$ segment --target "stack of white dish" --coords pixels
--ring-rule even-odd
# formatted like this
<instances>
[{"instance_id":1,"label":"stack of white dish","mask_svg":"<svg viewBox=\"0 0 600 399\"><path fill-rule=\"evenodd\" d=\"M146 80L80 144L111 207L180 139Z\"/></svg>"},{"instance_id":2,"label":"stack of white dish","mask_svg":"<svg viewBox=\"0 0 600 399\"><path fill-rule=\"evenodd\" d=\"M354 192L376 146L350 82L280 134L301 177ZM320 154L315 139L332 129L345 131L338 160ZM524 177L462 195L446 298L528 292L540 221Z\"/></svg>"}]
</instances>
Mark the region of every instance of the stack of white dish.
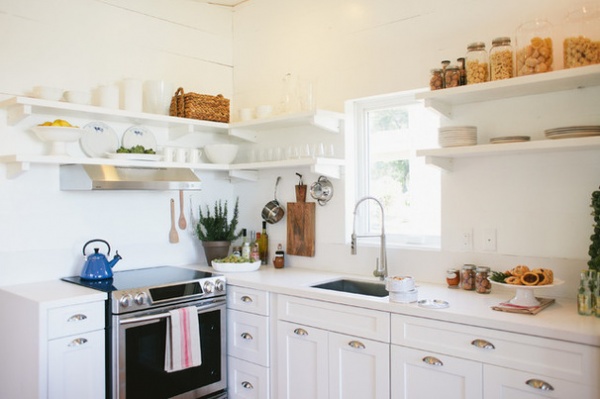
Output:
<instances>
[{"instance_id":1,"label":"stack of white dish","mask_svg":"<svg viewBox=\"0 0 600 399\"><path fill-rule=\"evenodd\" d=\"M439 133L438 138L440 147L468 146L477 144L477 127L473 126L449 126L447 127L441 127L438 129Z\"/></svg>"},{"instance_id":2,"label":"stack of white dish","mask_svg":"<svg viewBox=\"0 0 600 399\"><path fill-rule=\"evenodd\" d=\"M418 298L418 291L415 287L415 283L413 278L409 276L392 276L386 278L386 288L389 292L389 298L391 302L407 303L416 302Z\"/></svg>"},{"instance_id":3,"label":"stack of white dish","mask_svg":"<svg viewBox=\"0 0 600 399\"><path fill-rule=\"evenodd\" d=\"M589 126L578 126L562 127L558 128L548 129L544 131L546 138L552 139L563 138L574 138L596 136L600 135L600 126L596 125Z\"/></svg>"}]
</instances>

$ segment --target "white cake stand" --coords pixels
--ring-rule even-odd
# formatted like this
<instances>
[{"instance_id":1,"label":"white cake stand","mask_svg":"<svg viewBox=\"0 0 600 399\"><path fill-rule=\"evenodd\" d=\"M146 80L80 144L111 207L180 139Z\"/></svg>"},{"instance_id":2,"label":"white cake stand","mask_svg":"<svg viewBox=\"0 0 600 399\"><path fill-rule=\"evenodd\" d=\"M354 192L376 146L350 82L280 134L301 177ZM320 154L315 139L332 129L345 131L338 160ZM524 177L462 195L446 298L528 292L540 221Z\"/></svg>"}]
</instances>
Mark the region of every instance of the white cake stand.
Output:
<instances>
[{"instance_id":1,"label":"white cake stand","mask_svg":"<svg viewBox=\"0 0 600 399\"><path fill-rule=\"evenodd\" d=\"M540 302L536 298L534 294L534 289L545 289L554 287L560 285L564 283L564 281L555 278L553 281L553 284L545 285L525 286L527 285L514 285L505 283L501 283L490 280L493 285L501 286L507 288L515 290L515 296L507 302L515 306L530 307L539 306Z\"/></svg>"}]
</instances>

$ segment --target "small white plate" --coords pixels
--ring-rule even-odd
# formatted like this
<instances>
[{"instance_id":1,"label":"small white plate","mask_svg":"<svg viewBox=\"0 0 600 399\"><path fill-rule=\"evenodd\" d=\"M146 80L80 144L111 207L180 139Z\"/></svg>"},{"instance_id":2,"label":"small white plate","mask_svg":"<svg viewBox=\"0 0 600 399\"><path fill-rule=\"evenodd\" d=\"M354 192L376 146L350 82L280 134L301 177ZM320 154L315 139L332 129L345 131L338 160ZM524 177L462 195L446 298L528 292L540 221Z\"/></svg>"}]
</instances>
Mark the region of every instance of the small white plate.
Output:
<instances>
[{"instance_id":1,"label":"small white plate","mask_svg":"<svg viewBox=\"0 0 600 399\"><path fill-rule=\"evenodd\" d=\"M449 307L449 303L446 301L438 299L424 299L417 302L419 307L434 309L438 309L447 308Z\"/></svg>"},{"instance_id":2,"label":"small white plate","mask_svg":"<svg viewBox=\"0 0 600 399\"><path fill-rule=\"evenodd\" d=\"M258 270L260 268L261 262L259 261L244 263L230 263L218 262L212 261L212 266L216 271L223 272L249 272Z\"/></svg>"},{"instance_id":3,"label":"small white plate","mask_svg":"<svg viewBox=\"0 0 600 399\"><path fill-rule=\"evenodd\" d=\"M83 127L84 132L80 140L80 145L83 151L88 157L97 158L104 157L105 153L110 152L115 152L119 147L119 141L117 135L111 127L102 122L90 122Z\"/></svg>"},{"instance_id":4,"label":"small white plate","mask_svg":"<svg viewBox=\"0 0 600 399\"><path fill-rule=\"evenodd\" d=\"M148 161L157 161L161 160L162 156L157 154L153 154L131 153L106 153L107 157L113 159L135 160Z\"/></svg>"},{"instance_id":5,"label":"small white plate","mask_svg":"<svg viewBox=\"0 0 600 399\"><path fill-rule=\"evenodd\" d=\"M157 150L157 142L155 137L153 133L148 129L142 126L132 126L124 132L122 140L122 146L126 148L131 148L140 145L146 149L150 149Z\"/></svg>"}]
</instances>

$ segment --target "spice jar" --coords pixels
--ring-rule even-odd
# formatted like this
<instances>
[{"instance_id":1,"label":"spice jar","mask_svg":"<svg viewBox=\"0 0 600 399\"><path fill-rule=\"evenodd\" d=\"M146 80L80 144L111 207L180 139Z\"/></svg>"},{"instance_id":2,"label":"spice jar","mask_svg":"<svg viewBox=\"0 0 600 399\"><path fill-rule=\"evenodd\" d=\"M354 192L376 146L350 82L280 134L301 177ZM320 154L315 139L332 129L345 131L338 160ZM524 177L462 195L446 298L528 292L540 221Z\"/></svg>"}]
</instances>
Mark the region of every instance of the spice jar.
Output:
<instances>
[{"instance_id":1,"label":"spice jar","mask_svg":"<svg viewBox=\"0 0 600 399\"><path fill-rule=\"evenodd\" d=\"M449 289L450 288L459 288L460 280L459 270L452 268L446 271L446 281Z\"/></svg>"},{"instance_id":2,"label":"spice jar","mask_svg":"<svg viewBox=\"0 0 600 399\"><path fill-rule=\"evenodd\" d=\"M493 40L489 55L490 63L490 80L493 81L511 78L514 76L513 71L513 50L511 44L511 39L508 37L498 37Z\"/></svg>"},{"instance_id":3,"label":"spice jar","mask_svg":"<svg viewBox=\"0 0 600 399\"><path fill-rule=\"evenodd\" d=\"M283 268L284 266L285 261L284 256L284 252L282 246L282 244L278 244L278 245L277 249L275 253L275 257L273 260L273 264L275 268Z\"/></svg>"},{"instance_id":4,"label":"spice jar","mask_svg":"<svg viewBox=\"0 0 600 399\"><path fill-rule=\"evenodd\" d=\"M475 272L476 266L471 264L464 264L461 270L461 287L465 290L475 290Z\"/></svg>"},{"instance_id":5,"label":"spice jar","mask_svg":"<svg viewBox=\"0 0 600 399\"><path fill-rule=\"evenodd\" d=\"M488 279L490 268L488 267L481 266L476 268L475 277L475 288L477 293L486 294L491 293L491 284Z\"/></svg>"},{"instance_id":6,"label":"spice jar","mask_svg":"<svg viewBox=\"0 0 600 399\"><path fill-rule=\"evenodd\" d=\"M443 73L442 69L438 68L431 70L430 84L430 88L432 91L435 90L442 89L443 87Z\"/></svg>"},{"instance_id":7,"label":"spice jar","mask_svg":"<svg viewBox=\"0 0 600 399\"><path fill-rule=\"evenodd\" d=\"M460 72L458 67L456 66L449 66L448 68L447 66L444 76L444 83L445 81L444 87L448 88L460 86Z\"/></svg>"},{"instance_id":8,"label":"spice jar","mask_svg":"<svg viewBox=\"0 0 600 399\"><path fill-rule=\"evenodd\" d=\"M469 45L466 57L466 68L467 84L473 84L485 82L489 81L489 64L487 51L485 49L485 43L481 42L474 42Z\"/></svg>"},{"instance_id":9,"label":"spice jar","mask_svg":"<svg viewBox=\"0 0 600 399\"><path fill-rule=\"evenodd\" d=\"M551 37L552 31L552 25L548 21L539 19L522 24L517 30L516 39L516 70L517 76L522 76L553 71L553 46Z\"/></svg>"},{"instance_id":10,"label":"spice jar","mask_svg":"<svg viewBox=\"0 0 600 399\"><path fill-rule=\"evenodd\" d=\"M565 21L565 37L563 41L563 53L564 69L600 63L600 10L598 6L591 4L588 4L570 12Z\"/></svg>"}]
</instances>

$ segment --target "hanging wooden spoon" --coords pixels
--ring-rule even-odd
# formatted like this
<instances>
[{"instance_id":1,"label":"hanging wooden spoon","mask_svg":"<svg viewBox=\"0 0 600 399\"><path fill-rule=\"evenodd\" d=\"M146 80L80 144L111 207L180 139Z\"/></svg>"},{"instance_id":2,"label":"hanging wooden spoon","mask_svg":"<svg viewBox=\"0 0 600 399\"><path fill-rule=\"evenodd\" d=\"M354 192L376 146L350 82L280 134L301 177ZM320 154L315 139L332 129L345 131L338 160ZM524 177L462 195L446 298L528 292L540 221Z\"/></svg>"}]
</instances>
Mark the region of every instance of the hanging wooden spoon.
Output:
<instances>
[{"instance_id":1,"label":"hanging wooden spoon","mask_svg":"<svg viewBox=\"0 0 600 399\"><path fill-rule=\"evenodd\" d=\"M185 230L187 226L186 220L184 214L184 197L183 190L179 190L180 213L180 214L178 222L179 227L181 230Z\"/></svg>"},{"instance_id":2,"label":"hanging wooden spoon","mask_svg":"<svg viewBox=\"0 0 600 399\"><path fill-rule=\"evenodd\" d=\"M179 241L179 237L176 229L175 222L175 210L174 199L171 199L170 202L171 224L171 228L169 232L169 242L172 243L178 243Z\"/></svg>"}]
</instances>

